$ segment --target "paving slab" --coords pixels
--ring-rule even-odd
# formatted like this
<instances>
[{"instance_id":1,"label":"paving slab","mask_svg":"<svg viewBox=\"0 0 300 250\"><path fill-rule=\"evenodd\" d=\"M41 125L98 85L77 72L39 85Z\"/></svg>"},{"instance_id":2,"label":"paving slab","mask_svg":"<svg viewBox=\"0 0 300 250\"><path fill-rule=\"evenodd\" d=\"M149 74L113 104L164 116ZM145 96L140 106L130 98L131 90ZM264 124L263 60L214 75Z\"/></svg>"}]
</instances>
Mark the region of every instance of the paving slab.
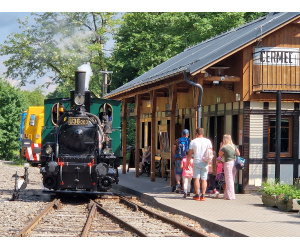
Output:
<instances>
[{"instance_id":1,"label":"paving slab","mask_svg":"<svg viewBox=\"0 0 300 250\"><path fill-rule=\"evenodd\" d=\"M155 182L151 181L150 177L146 176L135 177L135 169L131 169L124 174L119 171L120 175L120 183L114 187L131 193L138 196L143 200L161 208L162 209L171 212L185 215L201 223L203 227L216 231L222 235L228 237L300 237L300 214L297 212L285 212L275 208L271 208L264 205L261 200L261 196L257 194L236 194L236 200L227 200L220 198L216 199L207 197L205 201L194 201L192 197L183 198L182 194L171 193L170 178L166 182L164 178L156 177Z\"/></svg>"}]
</instances>

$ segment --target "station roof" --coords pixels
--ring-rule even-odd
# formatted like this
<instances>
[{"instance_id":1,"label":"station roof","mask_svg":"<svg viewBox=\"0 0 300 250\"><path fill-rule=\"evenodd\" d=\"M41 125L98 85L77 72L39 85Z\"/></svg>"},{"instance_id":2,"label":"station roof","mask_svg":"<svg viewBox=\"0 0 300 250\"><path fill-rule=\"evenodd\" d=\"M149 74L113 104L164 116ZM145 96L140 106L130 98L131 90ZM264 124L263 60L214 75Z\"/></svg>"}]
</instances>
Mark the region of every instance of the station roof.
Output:
<instances>
[{"instance_id":1,"label":"station roof","mask_svg":"<svg viewBox=\"0 0 300 250\"><path fill-rule=\"evenodd\" d=\"M148 71L131 81L112 91L104 97L111 98L116 95L132 90L141 86L150 84L167 78L187 72L193 75L197 74L200 71L205 69L214 62L230 53L237 51L246 45L256 41L266 35L273 30L292 20L300 16L300 12L272 12L267 15L251 22L233 29L217 36L204 41L196 45L190 47L173 57Z\"/></svg>"}]
</instances>

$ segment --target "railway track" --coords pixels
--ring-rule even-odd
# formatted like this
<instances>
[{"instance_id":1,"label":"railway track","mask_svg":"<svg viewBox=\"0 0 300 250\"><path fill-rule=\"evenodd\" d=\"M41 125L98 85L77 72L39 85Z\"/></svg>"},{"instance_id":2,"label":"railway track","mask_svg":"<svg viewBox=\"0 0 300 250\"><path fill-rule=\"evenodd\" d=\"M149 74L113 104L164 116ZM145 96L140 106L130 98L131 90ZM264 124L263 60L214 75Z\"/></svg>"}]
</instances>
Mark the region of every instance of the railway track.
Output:
<instances>
[{"instance_id":1,"label":"railway track","mask_svg":"<svg viewBox=\"0 0 300 250\"><path fill-rule=\"evenodd\" d=\"M106 199L64 202L58 199L54 200L21 231L16 234L17 237L93 237L188 237L190 236L205 237L208 236L182 224L165 217L147 209L123 197L116 196L116 199Z\"/></svg>"}]
</instances>

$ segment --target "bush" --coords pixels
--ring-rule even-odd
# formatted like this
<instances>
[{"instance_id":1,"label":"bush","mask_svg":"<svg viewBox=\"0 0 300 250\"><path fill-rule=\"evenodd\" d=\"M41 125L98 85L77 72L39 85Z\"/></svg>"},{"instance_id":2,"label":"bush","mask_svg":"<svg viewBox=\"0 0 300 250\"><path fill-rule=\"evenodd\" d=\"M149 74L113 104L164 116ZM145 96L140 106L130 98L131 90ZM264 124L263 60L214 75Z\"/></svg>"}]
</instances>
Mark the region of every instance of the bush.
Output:
<instances>
[{"instance_id":1,"label":"bush","mask_svg":"<svg viewBox=\"0 0 300 250\"><path fill-rule=\"evenodd\" d=\"M275 195L277 196L279 201L283 203L287 202L290 199L300 199L300 187L299 182L295 182L295 185L290 185L285 183L281 183L277 180L273 181L274 180L268 180L264 182L263 182L261 187L258 191L261 193L265 193L267 195Z\"/></svg>"},{"instance_id":2,"label":"bush","mask_svg":"<svg viewBox=\"0 0 300 250\"><path fill-rule=\"evenodd\" d=\"M19 134L18 130L20 125L20 115L24 110L25 101L20 90L13 87L4 79L0 78L0 104L1 102L0 109L0 159L7 160L12 160L14 156L14 151L19 150Z\"/></svg>"},{"instance_id":3,"label":"bush","mask_svg":"<svg viewBox=\"0 0 300 250\"><path fill-rule=\"evenodd\" d=\"M14 155L12 159L11 159L14 163L15 165L19 166L23 166L26 161L25 159L21 158L20 159L20 155Z\"/></svg>"}]
</instances>

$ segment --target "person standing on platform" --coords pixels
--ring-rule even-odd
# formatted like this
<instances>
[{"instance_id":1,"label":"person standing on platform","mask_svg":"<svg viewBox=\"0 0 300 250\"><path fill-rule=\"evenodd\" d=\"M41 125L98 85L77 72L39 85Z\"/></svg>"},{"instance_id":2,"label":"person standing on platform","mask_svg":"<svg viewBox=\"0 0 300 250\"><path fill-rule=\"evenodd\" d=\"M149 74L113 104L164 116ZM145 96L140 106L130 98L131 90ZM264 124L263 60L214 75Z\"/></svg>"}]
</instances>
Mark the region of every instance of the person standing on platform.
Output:
<instances>
[{"instance_id":1,"label":"person standing on platform","mask_svg":"<svg viewBox=\"0 0 300 250\"><path fill-rule=\"evenodd\" d=\"M191 185L191 181L193 176L193 160L192 158L189 164L187 164L187 157L184 157L181 161L180 169L181 167L182 171L182 175L183 183L184 196L182 197L187 198L185 197L190 196Z\"/></svg>"},{"instance_id":2,"label":"person standing on platform","mask_svg":"<svg viewBox=\"0 0 300 250\"><path fill-rule=\"evenodd\" d=\"M226 187L224 193L224 199L231 200L235 199L235 191L234 184L236 173L236 169L234 165L236 158L236 156L240 156L240 154L239 150L233 143L230 135L226 134L223 137L223 142L220 143L219 155L220 157L224 156L224 171Z\"/></svg>"},{"instance_id":3,"label":"person standing on platform","mask_svg":"<svg viewBox=\"0 0 300 250\"><path fill-rule=\"evenodd\" d=\"M194 179L194 190L195 196L193 196L193 199L196 200L205 201L205 194L207 186L208 168L208 163L202 160L205 153L208 148L212 148L212 144L210 140L204 137L204 129L202 128L197 128L196 131L195 139L191 141L187 159L188 164L191 161L193 153L194 155L194 165L193 163L194 173L193 177ZM199 194L200 184L200 179L201 178L202 193L201 197Z\"/></svg>"},{"instance_id":4,"label":"person standing on platform","mask_svg":"<svg viewBox=\"0 0 300 250\"><path fill-rule=\"evenodd\" d=\"M217 172L217 163L216 154L214 150L213 153L214 156L211 162L209 162L209 168L208 175L210 191L209 196L210 197L218 198L219 194L219 193L216 188L215 184Z\"/></svg>"},{"instance_id":5,"label":"person standing on platform","mask_svg":"<svg viewBox=\"0 0 300 250\"><path fill-rule=\"evenodd\" d=\"M176 187L175 191L176 193L180 193L181 191L181 187L182 169L180 168L181 162L181 161L186 155L189 149L190 139L188 138L189 136L189 131L188 129L184 129L182 132L182 137L176 140L173 145L172 150L172 155L174 155L175 169L175 173Z\"/></svg>"}]
</instances>

